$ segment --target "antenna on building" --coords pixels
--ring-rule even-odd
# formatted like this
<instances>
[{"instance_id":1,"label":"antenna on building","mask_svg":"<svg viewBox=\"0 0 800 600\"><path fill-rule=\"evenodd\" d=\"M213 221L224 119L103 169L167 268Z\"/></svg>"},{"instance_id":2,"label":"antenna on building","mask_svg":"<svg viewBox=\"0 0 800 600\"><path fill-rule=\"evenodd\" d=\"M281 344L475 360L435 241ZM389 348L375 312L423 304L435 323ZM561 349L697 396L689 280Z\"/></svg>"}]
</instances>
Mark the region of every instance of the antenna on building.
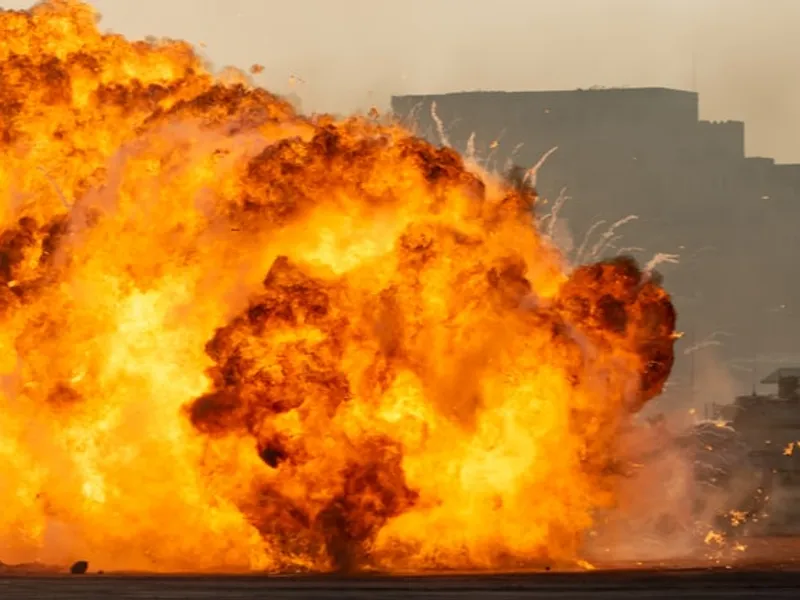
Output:
<instances>
[{"instance_id":1,"label":"antenna on building","mask_svg":"<svg viewBox=\"0 0 800 600\"><path fill-rule=\"evenodd\" d=\"M694 51L692 52L691 67L691 87L692 91L696 93L698 92L697 85L697 75L696 56L696 52Z\"/></svg>"}]
</instances>

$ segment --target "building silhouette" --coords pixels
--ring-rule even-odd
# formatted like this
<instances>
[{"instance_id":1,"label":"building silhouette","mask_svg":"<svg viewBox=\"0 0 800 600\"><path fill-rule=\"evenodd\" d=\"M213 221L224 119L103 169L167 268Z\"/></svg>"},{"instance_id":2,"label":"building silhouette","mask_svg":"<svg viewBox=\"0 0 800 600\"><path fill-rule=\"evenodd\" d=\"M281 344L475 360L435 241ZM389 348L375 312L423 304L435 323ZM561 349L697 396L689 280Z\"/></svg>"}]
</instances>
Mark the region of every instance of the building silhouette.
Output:
<instances>
[{"instance_id":1,"label":"building silhouette","mask_svg":"<svg viewBox=\"0 0 800 600\"><path fill-rule=\"evenodd\" d=\"M655 253L679 254L679 263L658 266L678 308L679 326L695 342L712 339L721 344L713 349L721 362L727 365L741 393L753 386L790 354L800 355L800 278L795 257L800 256L800 165L781 165L770 159L745 156L745 125L736 121L713 122L699 120L699 98L695 92L658 88L529 92L470 92L392 97L392 109L397 118L434 143L445 141L461 152L470 152L489 170L504 171L514 164L526 168L536 163L550 148L557 147L540 171L536 184L541 195L553 201L564 187L569 198L559 213L572 235L572 248L584 247L584 258L605 245L596 243L610 224L631 214L637 217L610 236L602 254L631 253L645 264ZM693 377L688 358L680 352L673 378L684 397ZM587 242L584 237L599 220L604 220Z\"/></svg>"}]
</instances>

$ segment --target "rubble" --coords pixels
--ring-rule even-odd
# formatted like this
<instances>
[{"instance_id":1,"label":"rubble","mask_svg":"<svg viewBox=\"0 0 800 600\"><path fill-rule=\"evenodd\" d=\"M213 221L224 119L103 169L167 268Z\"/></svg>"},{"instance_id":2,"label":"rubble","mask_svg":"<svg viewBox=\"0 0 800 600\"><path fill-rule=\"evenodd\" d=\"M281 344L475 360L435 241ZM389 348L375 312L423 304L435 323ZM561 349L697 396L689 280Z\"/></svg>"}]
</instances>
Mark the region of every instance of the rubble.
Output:
<instances>
[{"instance_id":1,"label":"rubble","mask_svg":"<svg viewBox=\"0 0 800 600\"><path fill-rule=\"evenodd\" d=\"M74 563L70 568L70 573L74 575L79 574L77 575L85 574L88 570L88 561L81 560Z\"/></svg>"}]
</instances>

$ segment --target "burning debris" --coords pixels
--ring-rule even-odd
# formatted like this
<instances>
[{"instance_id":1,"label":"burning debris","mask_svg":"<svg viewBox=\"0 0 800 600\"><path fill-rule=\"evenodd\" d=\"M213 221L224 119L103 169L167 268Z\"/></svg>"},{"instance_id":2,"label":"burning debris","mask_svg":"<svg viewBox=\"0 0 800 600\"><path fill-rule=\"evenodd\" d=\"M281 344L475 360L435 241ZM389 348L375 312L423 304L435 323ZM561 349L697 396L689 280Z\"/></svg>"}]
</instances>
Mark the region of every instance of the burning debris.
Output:
<instances>
[{"instance_id":1,"label":"burning debris","mask_svg":"<svg viewBox=\"0 0 800 600\"><path fill-rule=\"evenodd\" d=\"M81 560L74 563L70 568L70 573L74 575L82 575L87 573L88 569L89 563L86 561Z\"/></svg>"},{"instance_id":2,"label":"burning debris","mask_svg":"<svg viewBox=\"0 0 800 600\"><path fill-rule=\"evenodd\" d=\"M454 150L434 147L396 126L368 118L302 117L286 102L239 79L216 80L185 42L134 42L98 32L94 10L74 0L52 0L25 12L0 11L0 192L0 310L3 377L0 452L5 480L0 528L2 560L62 562L77 551L108 568L167 570L237 569L398 570L584 564L580 546L597 510L613 506L618 482L617 441L630 416L661 390L673 364L675 312L658 279L625 258L564 270L561 255L533 225L533 188L511 186L469 168Z\"/></svg>"}]
</instances>

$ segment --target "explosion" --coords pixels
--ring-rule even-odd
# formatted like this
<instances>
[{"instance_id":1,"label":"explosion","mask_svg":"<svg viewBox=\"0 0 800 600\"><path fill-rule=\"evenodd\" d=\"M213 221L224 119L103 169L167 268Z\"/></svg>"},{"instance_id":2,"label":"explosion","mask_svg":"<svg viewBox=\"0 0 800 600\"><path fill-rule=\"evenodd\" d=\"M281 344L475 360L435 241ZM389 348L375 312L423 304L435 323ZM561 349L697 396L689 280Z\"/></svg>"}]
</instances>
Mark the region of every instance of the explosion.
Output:
<instances>
[{"instance_id":1,"label":"explosion","mask_svg":"<svg viewBox=\"0 0 800 600\"><path fill-rule=\"evenodd\" d=\"M58 564L85 557L106 568L169 571L228 570L365 570L491 569L576 564L597 512L613 506L620 473L618 439L630 416L661 389L672 367L675 313L658 281L625 258L570 269L533 220L535 193L481 172L450 149L434 147L391 122L365 117L300 116L288 103L241 78L216 78L188 44L174 41L133 42L98 30L94 9L75 0L49 0L28 11L0 11L0 375L1 561Z\"/></svg>"}]
</instances>

